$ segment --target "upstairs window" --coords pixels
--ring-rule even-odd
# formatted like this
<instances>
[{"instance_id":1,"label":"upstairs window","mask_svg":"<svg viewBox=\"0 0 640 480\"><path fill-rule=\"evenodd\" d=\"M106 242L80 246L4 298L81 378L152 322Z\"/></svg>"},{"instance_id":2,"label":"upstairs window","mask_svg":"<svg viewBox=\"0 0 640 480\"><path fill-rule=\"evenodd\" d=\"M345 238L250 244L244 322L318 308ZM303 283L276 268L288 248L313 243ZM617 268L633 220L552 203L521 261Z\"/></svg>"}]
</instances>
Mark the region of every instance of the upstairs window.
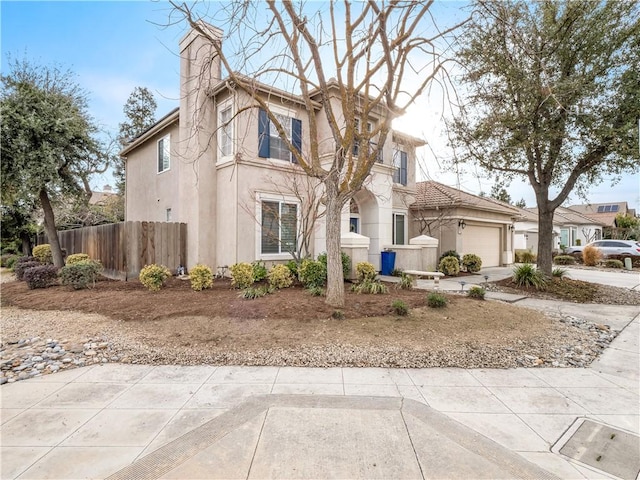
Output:
<instances>
[{"instance_id":1,"label":"upstairs window","mask_svg":"<svg viewBox=\"0 0 640 480\"><path fill-rule=\"evenodd\" d=\"M259 133L258 137L259 151L259 157L275 159L297 163L295 157L288 148L286 140L281 137L276 127L267 114L266 110L260 109L259 112L258 127ZM301 151L302 135L302 129L301 120L284 115L276 113L274 115L287 134L287 138L298 152Z\"/></svg>"},{"instance_id":2,"label":"upstairs window","mask_svg":"<svg viewBox=\"0 0 640 480\"><path fill-rule=\"evenodd\" d=\"M232 121L233 115L233 110L231 105L222 108L219 115L219 141L220 155L223 157L231 156L233 153L233 125Z\"/></svg>"},{"instance_id":3,"label":"upstairs window","mask_svg":"<svg viewBox=\"0 0 640 480\"><path fill-rule=\"evenodd\" d=\"M404 186L408 185L407 184L407 153L403 151L396 151L394 154L394 166L395 168L393 176L393 181Z\"/></svg>"},{"instance_id":4,"label":"upstairs window","mask_svg":"<svg viewBox=\"0 0 640 480\"><path fill-rule=\"evenodd\" d=\"M163 172L170 169L170 134L158 140L158 173Z\"/></svg>"},{"instance_id":5,"label":"upstairs window","mask_svg":"<svg viewBox=\"0 0 640 480\"><path fill-rule=\"evenodd\" d=\"M358 134L364 135L368 138L371 138L371 134L373 131L373 123L369 121L366 124L366 134L363 129L359 118L355 118L354 123L355 133ZM353 156L358 156L360 151L360 141L356 138L353 145L352 152ZM368 142L369 148L369 153L373 152L377 146L377 143L370 141ZM376 161L379 163L383 163L382 150L377 153Z\"/></svg>"}]
</instances>

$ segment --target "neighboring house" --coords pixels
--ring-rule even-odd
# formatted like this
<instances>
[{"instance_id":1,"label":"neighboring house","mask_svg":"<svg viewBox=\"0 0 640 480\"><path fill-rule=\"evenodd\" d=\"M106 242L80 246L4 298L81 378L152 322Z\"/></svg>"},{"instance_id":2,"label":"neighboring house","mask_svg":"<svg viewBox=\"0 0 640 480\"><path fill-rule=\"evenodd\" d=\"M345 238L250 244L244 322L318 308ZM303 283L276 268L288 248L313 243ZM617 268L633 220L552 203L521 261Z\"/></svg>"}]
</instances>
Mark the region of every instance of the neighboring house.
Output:
<instances>
[{"instance_id":1,"label":"neighboring house","mask_svg":"<svg viewBox=\"0 0 640 480\"><path fill-rule=\"evenodd\" d=\"M628 215L633 217L637 214L634 209L628 209L628 202L614 202L612 203L584 204L578 205L572 205L568 207L570 209L595 220L607 227L616 227L615 219L617 215Z\"/></svg>"},{"instance_id":2,"label":"neighboring house","mask_svg":"<svg viewBox=\"0 0 640 480\"><path fill-rule=\"evenodd\" d=\"M449 250L455 250L461 255L472 253L478 255L482 260L483 267L513 264L513 222L520 216L517 208L491 198L474 195L434 181L417 182L416 202L411 205L411 236L425 235L438 239L440 253Z\"/></svg>"},{"instance_id":3,"label":"neighboring house","mask_svg":"<svg viewBox=\"0 0 640 480\"><path fill-rule=\"evenodd\" d=\"M221 76L220 60L212 54L211 47L192 30L180 42L180 105L135 139L121 151L126 167L126 221L182 222L187 224L187 268L201 262L213 267L257 260L272 262L291 260L290 250L299 246L304 199L294 193L292 185L299 180L312 188L319 180L307 178L273 127L265 112L256 107L254 100ZM365 185L343 212L342 233L355 232L370 238L369 259L379 269L381 249L396 244L407 244L409 236L409 207L415 194L415 148L425 143L421 140L395 131L387 138L381 155ZM255 88L287 127L291 143L304 153L309 147L308 121L313 114L323 134L318 140L322 154L329 159L335 149L319 95L313 112L308 112L299 97L255 81ZM326 250L325 229L322 217L316 224L310 254L316 256ZM373 112L367 119L360 119L361 128L373 128L383 112ZM207 84L199 83L197 75L208 69L210 74ZM333 107L339 108L337 89Z\"/></svg>"},{"instance_id":4,"label":"neighboring house","mask_svg":"<svg viewBox=\"0 0 640 480\"><path fill-rule=\"evenodd\" d=\"M91 196L88 203L91 205L103 205L107 204L111 198L117 195L112 189L111 185L105 185L102 191L92 191Z\"/></svg>"},{"instance_id":5,"label":"neighboring house","mask_svg":"<svg viewBox=\"0 0 640 480\"><path fill-rule=\"evenodd\" d=\"M585 245L593 241L601 239L604 225L599 221L563 207L558 207L554 213L553 222L553 237L552 248L560 251L561 245L568 246ZM518 209L522 217L515 224L515 235L514 244L516 249L527 249L537 254L538 242L538 213L537 208Z\"/></svg>"}]
</instances>

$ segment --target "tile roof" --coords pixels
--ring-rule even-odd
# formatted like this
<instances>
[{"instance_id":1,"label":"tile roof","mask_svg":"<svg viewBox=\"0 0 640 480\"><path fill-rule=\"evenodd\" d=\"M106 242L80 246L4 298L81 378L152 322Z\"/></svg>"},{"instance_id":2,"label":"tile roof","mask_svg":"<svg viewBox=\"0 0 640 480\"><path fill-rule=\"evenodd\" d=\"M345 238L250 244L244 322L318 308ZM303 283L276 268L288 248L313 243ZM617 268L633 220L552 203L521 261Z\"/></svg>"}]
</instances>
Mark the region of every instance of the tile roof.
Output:
<instances>
[{"instance_id":1,"label":"tile roof","mask_svg":"<svg viewBox=\"0 0 640 480\"><path fill-rule=\"evenodd\" d=\"M602 221L581 214L568 208L562 207L558 207L554 213L553 223L557 225L596 225L603 226L605 225ZM527 208L526 211L533 215L534 220L537 221L538 213L538 208ZM531 216L526 219L529 220Z\"/></svg>"},{"instance_id":2,"label":"tile roof","mask_svg":"<svg viewBox=\"0 0 640 480\"><path fill-rule=\"evenodd\" d=\"M459 206L479 210L492 211L515 216L519 214L518 209L510 205L492 198L477 196L449 186L433 181L416 182L416 200L411 206L412 209L426 209L448 207L455 207Z\"/></svg>"},{"instance_id":3,"label":"tile roof","mask_svg":"<svg viewBox=\"0 0 640 480\"><path fill-rule=\"evenodd\" d=\"M567 208L581 214L589 216L590 218L597 219L598 223L601 223L607 226L615 226L615 219L618 214L626 214L635 215L635 211L628 208L628 203L624 201L622 202L614 202L572 205ZM598 207L604 206L608 206L613 205L619 206L615 212L604 212L598 213Z\"/></svg>"}]
</instances>

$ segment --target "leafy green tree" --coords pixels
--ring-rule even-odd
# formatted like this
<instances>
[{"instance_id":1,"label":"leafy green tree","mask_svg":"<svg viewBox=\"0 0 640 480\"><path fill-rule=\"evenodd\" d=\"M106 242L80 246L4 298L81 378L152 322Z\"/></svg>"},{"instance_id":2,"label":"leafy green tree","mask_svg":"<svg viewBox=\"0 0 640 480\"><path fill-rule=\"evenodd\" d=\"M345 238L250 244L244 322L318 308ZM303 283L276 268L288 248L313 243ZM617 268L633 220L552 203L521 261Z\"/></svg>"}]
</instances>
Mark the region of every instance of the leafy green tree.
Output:
<instances>
[{"instance_id":1,"label":"leafy green tree","mask_svg":"<svg viewBox=\"0 0 640 480\"><path fill-rule=\"evenodd\" d=\"M107 159L94 137L96 130L87 111L87 95L74 80L72 73L55 67L45 67L22 61L10 61L10 72L1 78L2 86L0 99L2 164L2 203L8 205L39 203L43 210L45 231L52 249L54 264L59 267L63 267L63 258L57 235L52 201L60 196L85 194L89 176L97 170L104 170Z\"/></svg>"},{"instance_id":2,"label":"leafy green tree","mask_svg":"<svg viewBox=\"0 0 640 480\"><path fill-rule=\"evenodd\" d=\"M522 209L526 208L526 201L522 197L519 201L515 202L515 204L514 205L519 208L523 208Z\"/></svg>"},{"instance_id":3,"label":"leafy green tree","mask_svg":"<svg viewBox=\"0 0 640 480\"><path fill-rule=\"evenodd\" d=\"M126 102L123 109L126 119L123 123L120 123L119 128L118 140L121 147L126 146L133 139L152 126L155 122L155 115L157 107L157 103L151 91L145 87L135 87ZM120 194L124 194L125 184L125 173L124 160L119 157L115 163L114 172L114 176L116 180L116 189Z\"/></svg>"},{"instance_id":4,"label":"leafy green tree","mask_svg":"<svg viewBox=\"0 0 640 480\"><path fill-rule=\"evenodd\" d=\"M538 267L549 276L552 269L552 221L554 212L575 188L581 190L602 180L604 175L618 175L637 168L638 148L638 118L640 114L640 3L633 0L619 0L596 2L590 0L526 1L477 0L473 20L460 37L459 60L464 69L462 80L468 94L462 103L463 107L451 126L462 161L472 161L505 180L517 177L527 179L535 193L539 217Z\"/></svg>"},{"instance_id":5,"label":"leafy green tree","mask_svg":"<svg viewBox=\"0 0 640 480\"><path fill-rule=\"evenodd\" d=\"M490 194L491 198L493 198L506 203L511 204L512 200L509 194L505 188L499 184L494 184Z\"/></svg>"}]
</instances>

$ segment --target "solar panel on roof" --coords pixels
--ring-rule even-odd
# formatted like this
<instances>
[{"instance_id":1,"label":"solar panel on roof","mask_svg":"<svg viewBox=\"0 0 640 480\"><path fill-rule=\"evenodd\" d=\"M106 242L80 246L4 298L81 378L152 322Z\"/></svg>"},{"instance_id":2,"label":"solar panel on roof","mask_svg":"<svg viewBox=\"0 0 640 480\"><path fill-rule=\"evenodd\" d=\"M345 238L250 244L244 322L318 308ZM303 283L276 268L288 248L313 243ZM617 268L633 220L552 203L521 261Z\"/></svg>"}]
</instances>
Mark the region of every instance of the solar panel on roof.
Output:
<instances>
[{"instance_id":1,"label":"solar panel on roof","mask_svg":"<svg viewBox=\"0 0 640 480\"><path fill-rule=\"evenodd\" d=\"M604 211L604 206L598 206L597 213L603 213Z\"/></svg>"},{"instance_id":2,"label":"solar panel on roof","mask_svg":"<svg viewBox=\"0 0 640 480\"><path fill-rule=\"evenodd\" d=\"M604 209L604 212L607 213L611 212L611 210L612 206L610 205L606 205Z\"/></svg>"},{"instance_id":3,"label":"solar panel on roof","mask_svg":"<svg viewBox=\"0 0 640 480\"><path fill-rule=\"evenodd\" d=\"M619 208L619 205L612 205L611 211L614 212L618 212Z\"/></svg>"}]
</instances>

